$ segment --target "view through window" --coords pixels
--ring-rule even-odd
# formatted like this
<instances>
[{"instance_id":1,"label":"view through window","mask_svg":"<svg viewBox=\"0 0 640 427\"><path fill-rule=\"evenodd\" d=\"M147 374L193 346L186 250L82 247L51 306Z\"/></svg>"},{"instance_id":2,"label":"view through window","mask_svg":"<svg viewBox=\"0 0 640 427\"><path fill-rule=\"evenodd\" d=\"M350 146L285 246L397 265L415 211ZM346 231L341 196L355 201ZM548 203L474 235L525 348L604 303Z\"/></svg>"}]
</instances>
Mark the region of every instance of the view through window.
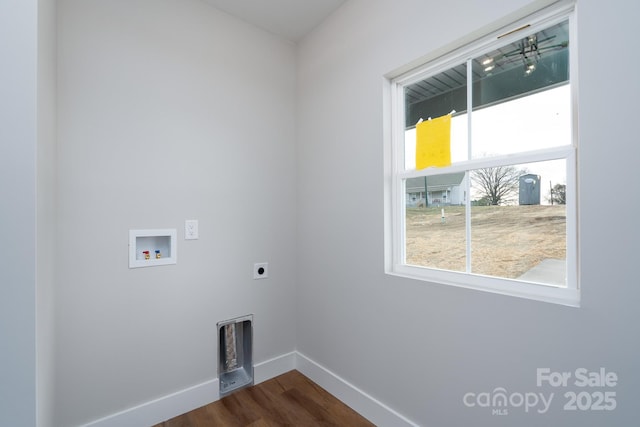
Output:
<instances>
[{"instance_id":1,"label":"view through window","mask_svg":"<svg viewBox=\"0 0 640 427\"><path fill-rule=\"evenodd\" d=\"M429 276L428 269L508 280L502 286L519 282L576 289L574 277L568 272L575 257L572 231L575 226L575 154L570 67L570 26L569 15L550 23L529 25L497 41L483 51L480 47L469 57L451 55L445 64L428 64L419 72L396 79L397 100L400 113L395 120L402 123L402 138L396 130L394 184L396 225L394 261L396 265L421 268L415 274ZM443 117L451 115L449 139L450 160L445 166L416 168L416 159L421 149L416 144L418 123Z\"/></svg>"}]
</instances>

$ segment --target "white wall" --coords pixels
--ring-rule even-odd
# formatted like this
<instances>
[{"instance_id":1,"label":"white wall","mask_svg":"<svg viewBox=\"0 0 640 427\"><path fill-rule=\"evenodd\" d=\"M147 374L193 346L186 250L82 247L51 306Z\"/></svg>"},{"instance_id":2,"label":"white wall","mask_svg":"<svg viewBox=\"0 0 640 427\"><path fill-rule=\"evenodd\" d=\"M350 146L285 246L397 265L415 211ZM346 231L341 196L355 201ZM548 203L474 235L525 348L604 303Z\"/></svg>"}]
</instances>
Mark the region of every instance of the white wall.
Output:
<instances>
[{"instance_id":1,"label":"white wall","mask_svg":"<svg viewBox=\"0 0 640 427\"><path fill-rule=\"evenodd\" d=\"M36 129L37 111L36 93L37 89L37 0L14 2L0 1L0 56L2 63L0 85L0 306L0 425L33 426L36 421L36 347L36 309L35 302L36 278L35 274L36 258L36 159L37 137Z\"/></svg>"},{"instance_id":2,"label":"white wall","mask_svg":"<svg viewBox=\"0 0 640 427\"><path fill-rule=\"evenodd\" d=\"M640 7L637 3L621 0L605 3L593 0L578 0L579 43L580 81L580 269L583 306L578 309L386 276L383 271L383 75L531 4L525 0L456 1L442 2L415 0L351 0L299 45L298 106L298 228L298 350L364 391L423 426L631 425L638 420L639 353L637 304L640 294L634 260L638 238L637 199L622 205L609 205L598 196L608 192L613 200L625 200L608 183L633 182L632 173L640 153L633 115L640 90L632 71L639 68L640 59L622 47L633 38ZM546 415L514 410L507 417L492 416L489 408L466 408L461 399L466 392L489 392L500 386L511 392L537 392L535 372L538 366L570 371L582 367L594 370L604 367L619 374L616 411L563 411L565 390L557 391L554 404Z\"/></svg>"},{"instance_id":3,"label":"white wall","mask_svg":"<svg viewBox=\"0 0 640 427\"><path fill-rule=\"evenodd\" d=\"M295 46L238 21L197 0L60 0L58 6L58 209L57 228L55 426L81 424L216 378L216 321L254 313L254 363L293 351L295 345L294 302L295 254L295 153L294 146ZM178 228L178 264L169 266L128 269L128 229ZM199 219L200 240L183 241L185 219ZM253 262L269 261L269 280L252 280Z\"/></svg>"},{"instance_id":4,"label":"white wall","mask_svg":"<svg viewBox=\"0 0 640 427\"><path fill-rule=\"evenodd\" d=\"M77 425L215 378L215 322L252 311L255 315L256 363L295 348L422 426L632 425L638 417L637 301L640 293L632 267L638 234L635 199L623 207L609 205L599 195L623 200L609 182L631 182L639 152L633 122L639 82L629 79L620 87L617 70L637 70L639 59L625 50L640 11L634 2L579 0L580 62L580 220L582 308L575 309L388 277L383 274L382 113L382 75L529 4L525 1L492 0L481 4L460 0L437 4L416 0L351 0L297 48L298 85L295 93L296 48L192 0L136 1L58 0L58 147L55 140L54 0L0 2L0 36L0 55L6 63L0 83L0 220L0 337L5 351L0 353L0 425L38 425ZM462 406L462 395L469 391L535 391L535 368L569 369L603 367L618 373L617 408L614 412L564 412L562 391L546 416L514 412L505 418ZM129 228L175 227L181 237L183 220L200 219L201 240L178 242L178 265L130 271L127 267L127 232ZM254 261L270 261L270 280L255 282L250 277Z\"/></svg>"},{"instance_id":5,"label":"white wall","mask_svg":"<svg viewBox=\"0 0 640 427\"><path fill-rule=\"evenodd\" d=\"M55 181L55 0L0 2L0 28L2 39L12 41L1 45L0 55L3 59L3 72L0 84L0 184L2 203L0 222L2 241L0 249L0 334L3 350L0 356L0 425L48 426L52 420L53 362L53 249Z\"/></svg>"},{"instance_id":6,"label":"white wall","mask_svg":"<svg viewBox=\"0 0 640 427\"><path fill-rule=\"evenodd\" d=\"M36 290L36 328L37 366L36 370L37 396L37 426L42 427L53 426L54 372L54 350L55 340L54 317L54 286L56 250L55 246L56 210L56 56L56 0L38 0L38 25L37 142L37 205L36 211L37 245Z\"/></svg>"}]
</instances>

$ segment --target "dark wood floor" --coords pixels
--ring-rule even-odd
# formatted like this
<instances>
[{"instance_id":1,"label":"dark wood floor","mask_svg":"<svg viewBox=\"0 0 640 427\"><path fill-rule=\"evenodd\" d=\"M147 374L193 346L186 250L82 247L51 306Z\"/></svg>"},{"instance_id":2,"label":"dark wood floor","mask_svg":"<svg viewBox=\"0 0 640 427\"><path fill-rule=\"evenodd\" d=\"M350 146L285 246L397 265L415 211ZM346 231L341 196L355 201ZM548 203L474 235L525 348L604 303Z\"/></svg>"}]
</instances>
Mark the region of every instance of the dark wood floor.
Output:
<instances>
[{"instance_id":1,"label":"dark wood floor","mask_svg":"<svg viewBox=\"0 0 640 427\"><path fill-rule=\"evenodd\" d=\"M249 388L238 391L213 403L159 424L153 427L207 427L211 426L234 427L294 426L299 427L327 426L370 427L374 425L299 372L294 370Z\"/></svg>"}]
</instances>

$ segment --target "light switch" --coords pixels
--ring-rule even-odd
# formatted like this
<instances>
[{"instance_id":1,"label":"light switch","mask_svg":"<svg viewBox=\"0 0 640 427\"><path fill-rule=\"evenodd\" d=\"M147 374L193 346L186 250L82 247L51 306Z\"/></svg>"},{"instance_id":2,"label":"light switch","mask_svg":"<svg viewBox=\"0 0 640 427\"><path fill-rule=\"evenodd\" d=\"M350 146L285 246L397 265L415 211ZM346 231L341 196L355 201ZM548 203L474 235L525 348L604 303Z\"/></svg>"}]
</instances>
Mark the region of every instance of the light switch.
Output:
<instances>
[{"instance_id":1,"label":"light switch","mask_svg":"<svg viewBox=\"0 0 640 427\"><path fill-rule=\"evenodd\" d=\"M198 239L198 220L185 220L185 240L189 240Z\"/></svg>"}]
</instances>

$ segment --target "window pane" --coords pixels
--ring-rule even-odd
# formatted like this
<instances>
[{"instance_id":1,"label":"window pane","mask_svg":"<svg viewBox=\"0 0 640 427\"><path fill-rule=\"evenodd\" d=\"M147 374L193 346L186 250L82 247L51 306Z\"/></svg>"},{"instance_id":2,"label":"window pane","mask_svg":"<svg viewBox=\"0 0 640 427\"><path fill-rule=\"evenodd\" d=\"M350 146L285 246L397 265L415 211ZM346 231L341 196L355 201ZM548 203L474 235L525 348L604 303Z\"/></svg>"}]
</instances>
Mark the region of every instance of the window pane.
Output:
<instances>
[{"instance_id":1,"label":"window pane","mask_svg":"<svg viewBox=\"0 0 640 427\"><path fill-rule=\"evenodd\" d=\"M479 110L473 112L472 158L476 158L515 153L558 146L569 145L571 141L570 96L569 85L560 87Z\"/></svg>"},{"instance_id":2,"label":"window pane","mask_svg":"<svg viewBox=\"0 0 640 427\"><path fill-rule=\"evenodd\" d=\"M551 161L476 170L471 172L471 193L472 197L471 228L472 273L566 286L566 160Z\"/></svg>"},{"instance_id":3,"label":"window pane","mask_svg":"<svg viewBox=\"0 0 640 427\"><path fill-rule=\"evenodd\" d=\"M574 108L578 87L571 81L570 64L575 62L573 49L576 45L573 6L562 3L557 6L512 25L513 32L487 34L457 49L417 66L391 80L387 99L394 102L385 109L385 116L391 118L389 145L385 144L385 171L391 172L385 181L385 272L399 276L550 302L577 305L580 297L576 271L577 205L573 196L578 181L576 155L578 140L576 132L577 114ZM567 206L567 181L571 187Z\"/></svg>"},{"instance_id":4,"label":"window pane","mask_svg":"<svg viewBox=\"0 0 640 427\"><path fill-rule=\"evenodd\" d=\"M446 71L424 79L418 82L404 87L405 113L405 143L404 147L405 163L405 170L415 170L415 155L416 143L415 126L420 119L426 120L443 116L455 111L451 124L451 150L452 162L467 160L468 156L467 129L467 117L465 113L467 105L467 80L466 64L461 64Z\"/></svg>"},{"instance_id":5,"label":"window pane","mask_svg":"<svg viewBox=\"0 0 640 427\"><path fill-rule=\"evenodd\" d=\"M519 40L473 60L473 107L472 158L514 153L571 144L570 95L568 59L569 55L568 21L528 35Z\"/></svg>"},{"instance_id":6,"label":"window pane","mask_svg":"<svg viewBox=\"0 0 640 427\"><path fill-rule=\"evenodd\" d=\"M405 179L406 197L406 220L405 241L406 263L410 265L457 271L466 271L466 233L465 229L466 177L465 173L458 173L416 178Z\"/></svg>"},{"instance_id":7,"label":"window pane","mask_svg":"<svg viewBox=\"0 0 640 427\"><path fill-rule=\"evenodd\" d=\"M473 73L473 105L474 109L502 102L561 85L569 81L569 29L568 20L537 32L528 34L523 32L522 38L480 56L472 61Z\"/></svg>"}]
</instances>

